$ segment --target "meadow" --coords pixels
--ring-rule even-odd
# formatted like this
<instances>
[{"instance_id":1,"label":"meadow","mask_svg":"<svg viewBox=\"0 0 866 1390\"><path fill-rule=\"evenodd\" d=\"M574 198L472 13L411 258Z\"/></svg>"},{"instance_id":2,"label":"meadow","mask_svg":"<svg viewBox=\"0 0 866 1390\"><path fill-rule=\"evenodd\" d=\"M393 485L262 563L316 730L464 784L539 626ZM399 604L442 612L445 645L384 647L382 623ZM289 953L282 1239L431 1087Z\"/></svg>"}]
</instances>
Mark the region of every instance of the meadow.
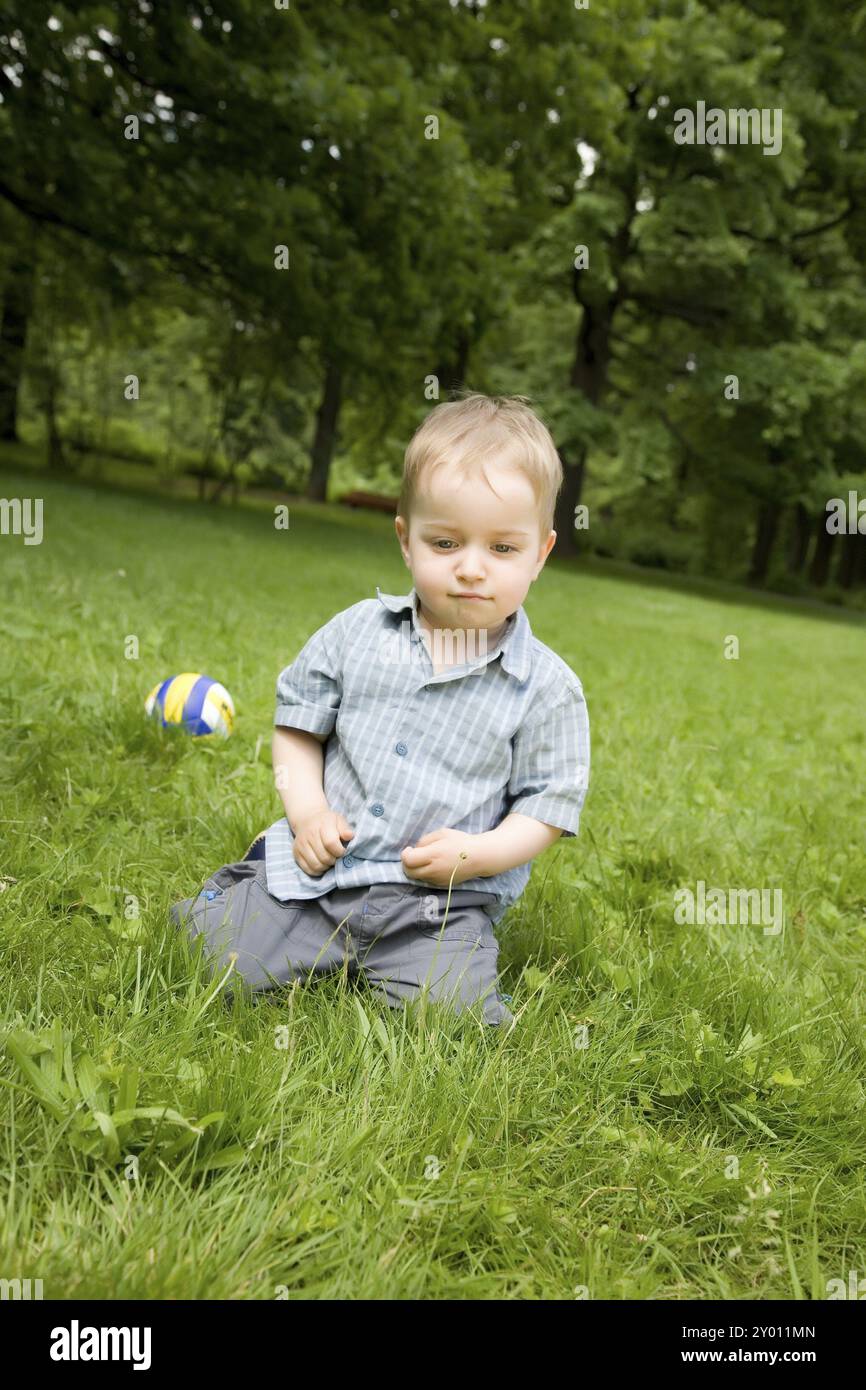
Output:
<instances>
[{"instance_id":1,"label":"meadow","mask_svg":"<svg viewBox=\"0 0 866 1390\"><path fill-rule=\"evenodd\" d=\"M553 556L525 601L533 630L582 677L592 725L592 772L580 834L537 859L527 891L500 925L502 981L516 1022L507 1033L443 1013L398 1015L343 977L228 1006L169 920L167 911L281 813L269 763L275 679L315 629L356 600L411 587L389 518L299 501L281 532L267 506L217 507L41 478L43 544L0 536L0 944L2 948L0 1274L43 1280L45 1298L225 1299L826 1299L830 1280L866 1275L863 966L866 944L863 766L866 633L862 618L706 583L695 588ZM234 736L218 745L170 733L145 720L144 697L167 674L206 671L233 692L238 714ZM701 883L723 889L782 890L784 926L675 922L675 893ZM2 472L0 494L32 495L33 477Z\"/></svg>"}]
</instances>

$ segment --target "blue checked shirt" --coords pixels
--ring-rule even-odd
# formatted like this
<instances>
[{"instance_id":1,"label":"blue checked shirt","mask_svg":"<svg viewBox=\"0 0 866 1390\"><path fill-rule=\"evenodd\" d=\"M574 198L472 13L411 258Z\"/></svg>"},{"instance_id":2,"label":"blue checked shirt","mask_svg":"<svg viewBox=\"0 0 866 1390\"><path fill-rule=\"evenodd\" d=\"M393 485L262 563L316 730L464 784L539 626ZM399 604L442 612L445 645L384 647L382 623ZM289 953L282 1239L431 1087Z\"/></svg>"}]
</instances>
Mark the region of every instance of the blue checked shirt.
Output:
<instances>
[{"instance_id":1,"label":"blue checked shirt","mask_svg":"<svg viewBox=\"0 0 866 1390\"><path fill-rule=\"evenodd\" d=\"M430 831L447 827L473 834L493 830L514 811L576 834L588 784L590 747L587 709L580 680L558 655L534 636L522 605L511 617L496 648L456 651L469 659L436 673L417 618L417 590L401 596L382 594L377 585L377 599L365 599L342 611L316 632L277 679L274 724L325 735L323 789L330 808L343 814L356 834L333 866L317 877L307 875L293 858L293 835L285 815L268 828L264 845L268 891L279 900L316 898L334 889L352 889L385 882L420 885L403 869L400 852ZM524 891L532 868L529 862L494 875L465 880L460 889L498 895L486 910L495 923Z\"/></svg>"}]
</instances>

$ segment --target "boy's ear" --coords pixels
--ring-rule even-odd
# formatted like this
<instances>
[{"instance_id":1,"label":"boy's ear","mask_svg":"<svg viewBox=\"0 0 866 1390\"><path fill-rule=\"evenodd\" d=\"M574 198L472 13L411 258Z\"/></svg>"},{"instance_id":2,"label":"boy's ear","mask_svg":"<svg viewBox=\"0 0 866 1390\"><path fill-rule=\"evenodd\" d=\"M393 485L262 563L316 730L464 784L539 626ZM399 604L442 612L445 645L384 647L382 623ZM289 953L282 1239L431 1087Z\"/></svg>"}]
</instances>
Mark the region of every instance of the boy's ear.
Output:
<instances>
[{"instance_id":1,"label":"boy's ear","mask_svg":"<svg viewBox=\"0 0 866 1390\"><path fill-rule=\"evenodd\" d=\"M557 534L555 530L551 530L548 536L540 548L539 555L538 568L536 572L536 577L541 570L550 552L555 544L557 538Z\"/></svg>"},{"instance_id":2,"label":"boy's ear","mask_svg":"<svg viewBox=\"0 0 866 1390\"><path fill-rule=\"evenodd\" d=\"M539 575L549 554L555 543L557 538L557 533L552 529L543 543L540 545L536 567L531 582L535 582Z\"/></svg>"},{"instance_id":3,"label":"boy's ear","mask_svg":"<svg viewBox=\"0 0 866 1390\"><path fill-rule=\"evenodd\" d=\"M406 547L408 536L408 530L404 518L398 514L395 518L395 529L403 554L404 561L408 564L408 560L406 554Z\"/></svg>"}]
</instances>

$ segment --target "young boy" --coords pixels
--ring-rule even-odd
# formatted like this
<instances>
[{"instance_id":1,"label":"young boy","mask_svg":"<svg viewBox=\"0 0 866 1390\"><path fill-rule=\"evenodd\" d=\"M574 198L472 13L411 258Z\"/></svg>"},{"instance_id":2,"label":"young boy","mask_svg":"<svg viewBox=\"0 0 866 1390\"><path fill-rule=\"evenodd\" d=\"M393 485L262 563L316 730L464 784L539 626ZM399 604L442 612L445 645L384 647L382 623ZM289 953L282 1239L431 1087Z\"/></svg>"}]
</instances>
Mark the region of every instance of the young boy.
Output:
<instances>
[{"instance_id":1,"label":"young boy","mask_svg":"<svg viewBox=\"0 0 866 1390\"><path fill-rule=\"evenodd\" d=\"M256 991L342 969L361 973L392 1007L413 999L423 990L459 1011L477 1005L488 1024L509 1023L513 1017L497 989L498 944L493 927L525 889L532 859L562 835L575 836L588 784L589 728L581 681L561 658L532 635L522 603L556 541L551 521L563 471L551 436L523 398L491 398L475 394L434 407L407 448L395 530L414 585L406 595L376 594L343 610L317 631L278 677L273 752L275 782L286 813L264 833L264 856L223 866L196 897L174 905L171 916L202 936L230 994L238 976Z\"/></svg>"}]
</instances>

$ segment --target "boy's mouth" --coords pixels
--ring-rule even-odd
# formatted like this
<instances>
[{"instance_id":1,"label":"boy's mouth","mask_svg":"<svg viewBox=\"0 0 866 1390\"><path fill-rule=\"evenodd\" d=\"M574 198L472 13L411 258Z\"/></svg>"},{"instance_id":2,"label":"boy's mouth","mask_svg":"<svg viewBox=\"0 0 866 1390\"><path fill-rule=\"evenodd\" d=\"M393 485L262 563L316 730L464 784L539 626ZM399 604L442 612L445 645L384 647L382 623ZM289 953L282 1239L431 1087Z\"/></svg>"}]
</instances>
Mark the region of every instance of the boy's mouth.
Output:
<instances>
[{"instance_id":1,"label":"boy's mouth","mask_svg":"<svg viewBox=\"0 0 866 1390\"><path fill-rule=\"evenodd\" d=\"M475 593L461 593L452 595L450 596L460 599L472 599L484 601L489 597Z\"/></svg>"}]
</instances>

